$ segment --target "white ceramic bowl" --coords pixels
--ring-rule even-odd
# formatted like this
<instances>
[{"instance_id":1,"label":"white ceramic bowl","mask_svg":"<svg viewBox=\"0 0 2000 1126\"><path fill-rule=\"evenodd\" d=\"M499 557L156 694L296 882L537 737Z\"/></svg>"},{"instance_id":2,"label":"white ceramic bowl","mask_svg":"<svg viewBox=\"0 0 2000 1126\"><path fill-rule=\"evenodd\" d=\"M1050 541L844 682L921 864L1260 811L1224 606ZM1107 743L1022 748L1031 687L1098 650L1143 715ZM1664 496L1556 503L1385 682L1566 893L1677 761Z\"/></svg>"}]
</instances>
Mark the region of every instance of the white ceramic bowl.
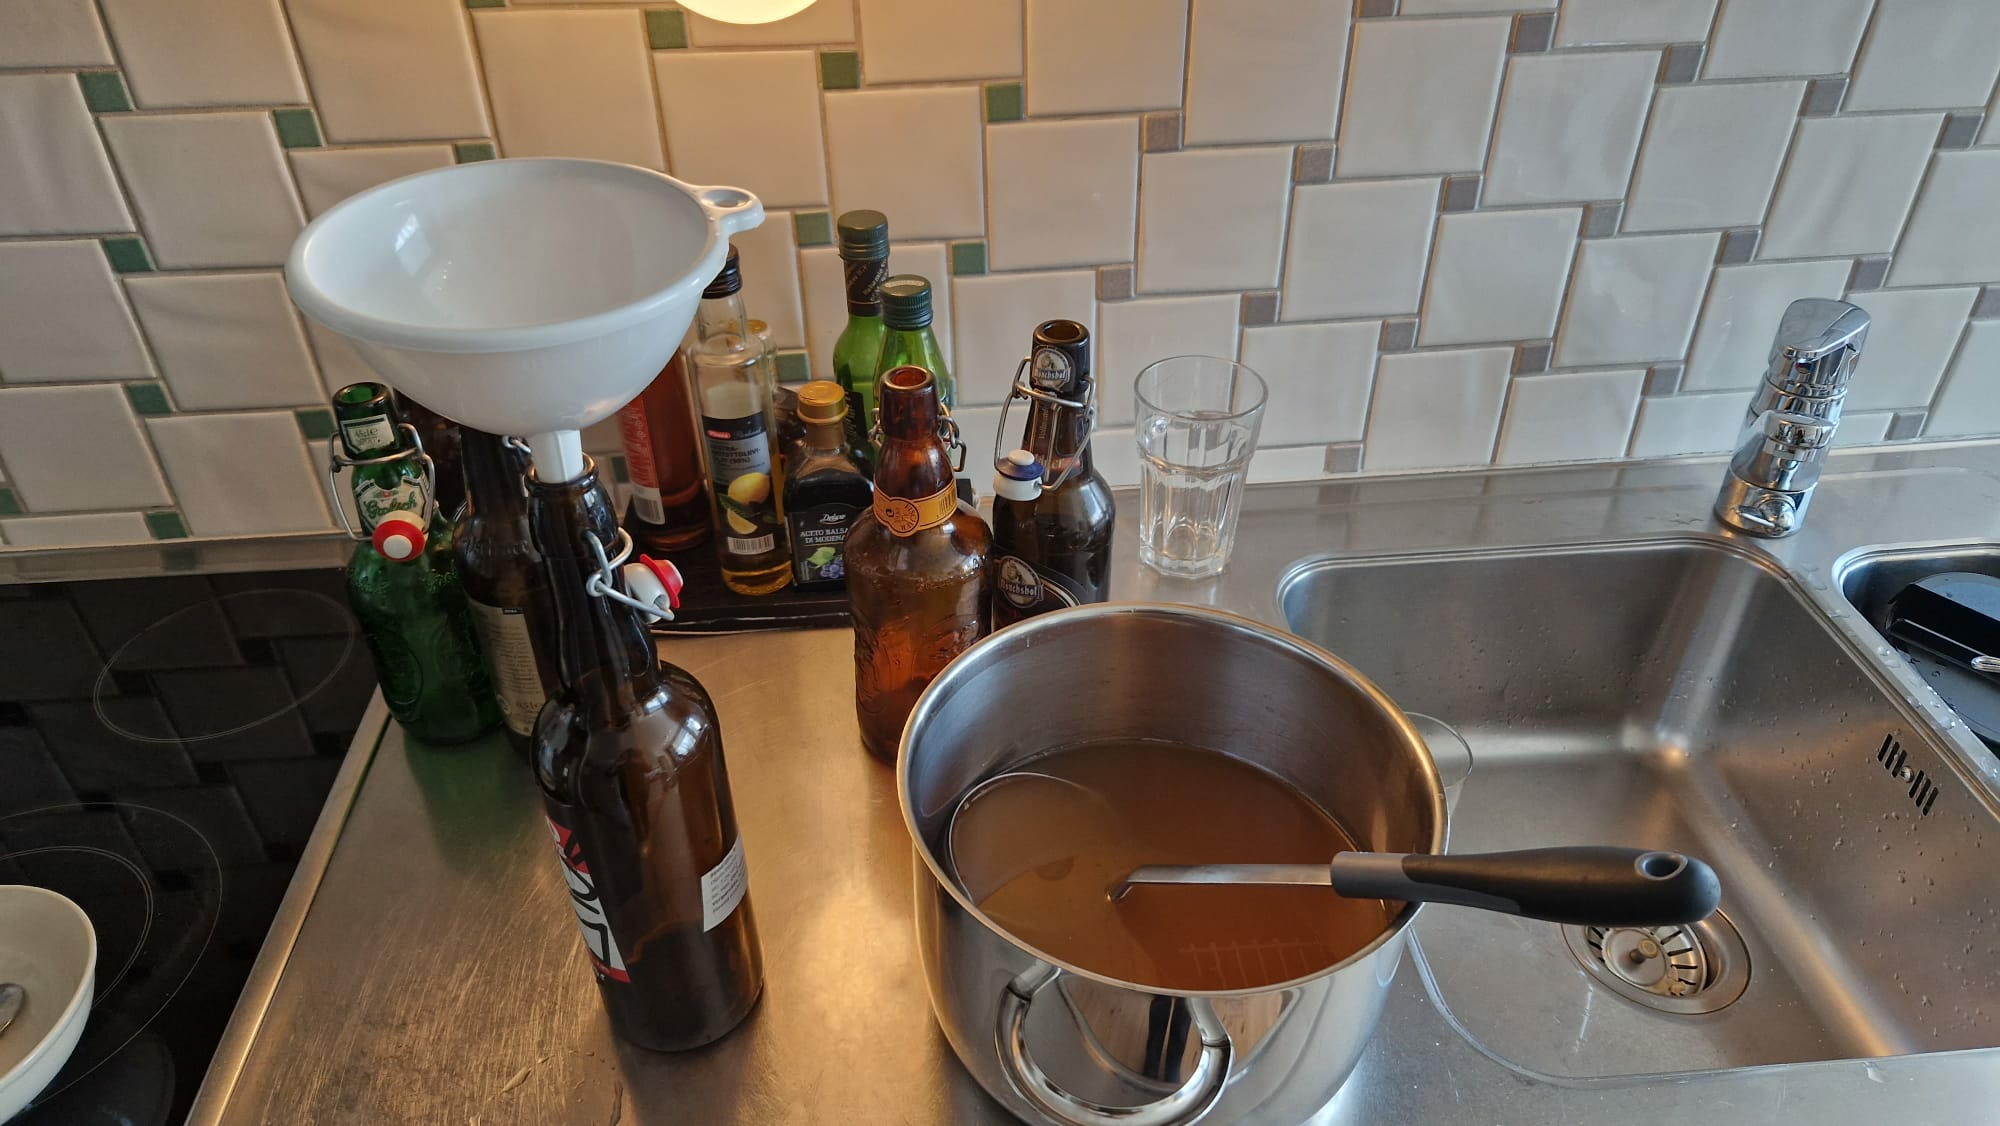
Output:
<instances>
[{"instance_id":1,"label":"white ceramic bowl","mask_svg":"<svg viewBox=\"0 0 2000 1126\"><path fill-rule=\"evenodd\" d=\"M93 927L83 911L63 895L29 885L0 885L0 982L16 982L28 992L26 1003L10 1027L0 1035L0 1123L13 1118L47 1087L70 1056L82 1032L92 999L97 945Z\"/></svg>"},{"instance_id":2,"label":"white ceramic bowl","mask_svg":"<svg viewBox=\"0 0 2000 1126\"><path fill-rule=\"evenodd\" d=\"M578 430L609 416L646 386L678 347L706 285L723 268L729 235L762 223L763 207L754 195L737 188L692 186L657 172L617 163L554 158L479 162L412 175L360 193L316 218L297 238L285 269L291 297L308 316L343 336L395 387L458 421L493 433L519 435Z\"/></svg>"}]
</instances>

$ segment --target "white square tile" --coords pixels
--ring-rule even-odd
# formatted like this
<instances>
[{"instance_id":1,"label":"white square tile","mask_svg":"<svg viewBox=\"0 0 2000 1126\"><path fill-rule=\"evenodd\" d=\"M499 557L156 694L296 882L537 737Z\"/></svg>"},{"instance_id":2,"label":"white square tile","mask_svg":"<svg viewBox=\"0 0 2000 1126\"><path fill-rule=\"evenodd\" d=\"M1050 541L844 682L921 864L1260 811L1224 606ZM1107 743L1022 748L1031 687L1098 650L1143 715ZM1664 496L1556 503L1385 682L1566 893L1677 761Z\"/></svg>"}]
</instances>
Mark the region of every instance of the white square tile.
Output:
<instances>
[{"instance_id":1,"label":"white square tile","mask_svg":"<svg viewBox=\"0 0 2000 1126\"><path fill-rule=\"evenodd\" d=\"M927 238L976 237L984 233L981 91L977 87L833 92L823 96L834 212L863 208L880 210L892 217L896 237ZM911 138L921 138L922 174L912 174Z\"/></svg>"},{"instance_id":2,"label":"white square tile","mask_svg":"<svg viewBox=\"0 0 2000 1126\"><path fill-rule=\"evenodd\" d=\"M1759 225L1791 141L1805 87L1803 82L1700 84L1660 89L1622 224L1626 232Z\"/></svg>"},{"instance_id":3,"label":"white square tile","mask_svg":"<svg viewBox=\"0 0 2000 1126\"><path fill-rule=\"evenodd\" d=\"M367 189L407 175L451 165L454 161L453 149L444 145L406 145L382 147L297 149L287 153L308 217L316 217L342 200Z\"/></svg>"},{"instance_id":4,"label":"white square tile","mask_svg":"<svg viewBox=\"0 0 2000 1126\"><path fill-rule=\"evenodd\" d=\"M1646 44L1700 42L1707 39L1717 0L1569 0L1564 5L1555 31L1555 45L1561 47L1588 45L1639 43Z\"/></svg>"},{"instance_id":5,"label":"white square tile","mask_svg":"<svg viewBox=\"0 0 2000 1126\"><path fill-rule=\"evenodd\" d=\"M135 228L120 195L101 142L74 75L73 74L0 74L0 183L0 235L127 232Z\"/></svg>"},{"instance_id":6,"label":"white square tile","mask_svg":"<svg viewBox=\"0 0 2000 1126\"><path fill-rule=\"evenodd\" d=\"M1499 91L1510 26L1505 18L1364 21L1355 28L1352 73L1348 87L1348 111L1336 156L1336 171L1341 177L1476 171L1484 165L1488 132Z\"/></svg>"},{"instance_id":7,"label":"white square tile","mask_svg":"<svg viewBox=\"0 0 2000 1126\"><path fill-rule=\"evenodd\" d=\"M1886 440L1887 431L1895 416L1893 411L1844 413L1834 438L1835 447L1848 448L1878 444Z\"/></svg>"},{"instance_id":8,"label":"white square tile","mask_svg":"<svg viewBox=\"0 0 2000 1126\"><path fill-rule=\"evenodd\" d=\"M8 34L0 39L0 67L115 66L115 62L92 0L10 0Z\"/></svg>"},{"instance_id":9,"label":"white square tile","mask_svg":"<svg viewBox=\"0 0 2000 1126\"><path fill-rule=\"evenodd\" d=\"M306 103L308 99L278 0L198 0L194 2L160 3L155 0L100 0L134 104L147 109Z\"/></svg>"},{"instance_id":10,"label":"white square tile","mask_svg":"<svg viewBox=\"0 0 2000 1126\"><path fill-rule=\"evenodd\" d=\"M1135 487L1139 478L1136 438L1131 427L1117 428L1101 428L1093 433L1092 449L1096 467L1113 487Z\"/></svg>"},{"instance_id":11,"label":"white square tile","mask_svg":"<svg viewBox=\"0 0 2000 1126\"><path fill-rule=\"evenodd\" d=\"M987 130L987 193L992 202L988 253L990 265L997 270L1128 262L1133 259L1139 171L1139 125L1136 118L1103 119L1025 122L990 126Z\"/></svg>"},{"instance_id":12,"label":"white square tile","mask_svg":"<svg viewBox=\"0 0 2000 1126\"><path fill-rule=\"evenodd\" d=\"M748 316L769 324L774 342L779 348L797 348L805 346L804 320L800 300L800 280L792 214L785 212L768 212L763 224L735 235L731 241L739 253L743 284L742 291Z\"/></svg>"},{"instance_id":13,"label":"white square tile","mask_svg":"<svg viewBox=\"0 0 2000 1126\"><path fill-rule=\"evenodd\" d=\"M744 51L712 53L670 50L654 53L660 101L665 116L670 167L675 176L694 183L737 185L758 194L768 208L825 205L827 197L817 57L813 51ZM740 99L723 115L714 111L717 90L755 91L757 96Z\"/></svg>"},{"instance_id":14,"label":"white square tile","mask_svg":"<svg viewBox=\"0 0 2000 1126\"><path fill-rule=\"evenodd\" d=\"M384 378L368 364L347 340L309 318L301 318L316 358L324 391L328 397L343 387L356 382L378 381Z\"/></svg>"},{"instance_id":15,"label":"white square tile","mask_svg":"<svg viewBox=\"0 0 2000 1126\"><path fill-rule=\"evenodd\" d=\"M1366 431L1370 390L1374 379L1379 321L1339 324L1296 324L1246 328L1242 333L1241 362L1260 374L1270 391L1262 422L1259 444L1276 445L1359 441Z\"/></svg>"},{"instance_id":16,"label":"white square tile","mask_svg":"<svg viewBox=\"0 0 2000 1126\"><path fill-rule=\"evenodd\" d=\"M306 405L324 402L324 394L282 280L277 272L207 276L134 278L127 282L133 306L151 341L163 376L179 409L190 410Z\"/></svg>"},{"instance_id":17,"label":"white square tile","mask_svg":"<svg viewBox=\"0 0 2000 1126\"><path fill-rule=\"evenodd\" d=\"M1100 304L1098 308L1098 346L1095 358L1100 404L1100 423L1111 426L1129 425L1133 418L1133 383L1140 371L1152 362L1178 355L1207 355L1236 359L1240 297L1233 295L1149 298Z\"/></svg>"},{"instance_id":18,"label":"white square tile","mask_svg":"<svg viewBox=\"0 0 2000 1126\"><path fill-rule=\"evenodd\" d=\"M981 494L991 495L999 433L1000 411L998 407L971 407L953 410L953 418L958 425L965 450L964 475L970 478ZM1017 410L1010 419L1010 430L1014 430L1014 439L1008 449L1016 448L1025 419L1023 413Z\"/></svg>"},{"instance_id":19,"label":"white square tile","mask_svg":"<svg viewBox=\"0 0 2000 1126\"><path fill-rule=\"evenodd\" d=\"M0 531L8 545L18 548L124 544L148 542L151 537L143 515L137 512L120 512L19 518L0 520Z\"/></svg>"},{"instance_id":20,"label":"white square tile","mask_svg":"<svg viewBox=\"0 0 2000 1126\"><path fill-rule=\"evenodd\" d=\"M845 44L856 41L853 0L815 0L804 9L792 16L766 24L733 24L707 18L690 11L686 12L690 41L695 47L786 45Z\"/></svg>"},{"instance_id":21,"label":"white square tile","mask_svg":"<svg viewBox=\"0 0 2000 1126\"><path fill-rule=\"evenodd\" d=\"M1320 445L1279 448L1262 447L1260 437L1260 447L1254 453L1246 476L1250 483L1307 481L1330 476L1325 469L1326 449Z\"/></svg>"},{"instance_id":22,"label":"white square tile","mask_svg":"<svg viewBox=\"0 0 2000 1126\"><path fill-rule=\"evenodd\" d=\"M1846 399L1846 407L1857 411L1923 407L1929 404L1958 343L1958 337L1979 291L1977 286L1947 289L1884 290L1856 295L1856 303L1866 309L1871 318L1870 331Z\"/></svg>"},{"instance_id":23,"label":"white square tile","mask_svg":"<svg viewBox=\"0 0 2000 1126\"><path fill-rule=\"evenodd\" d=\"M1784 311L1793 300L1810 297L1839 298L1852 264L1843 260L1755 264L1716 268L1682 384L1685 390L1753 387L1764 378L1772 340Z\"/></svg>"},{"instance_id":24,"label":"white square tile","mask_svg":"<svg viewBox=\"0 0 2000 1126\"><path fill-rule=\"evenodd\" d=\"M1181 106L1188 13L1188 0L1026 0L1025 108L1030 115L1090 113L1173 108Z\"/></svg>"},{"instance_id":25,"label":"white square tile","mask_svg":"<svg viewBox=\"0 0 2000 1126\"><path fill-rule=\"evenodd\" d=\"M1741 393L1732 391L1712 394L1682 394L1642 399L1629 453L1634 458L1665 457L1725 451L1731 449L1743 423L1747 400Z\"/></svg>"},{"instance_id":26,"label":"white square tile","mask_svg":"<svg viewBox=\"0 0 2000 1126\"><path fill-rule=\"evenodd\" d=\"M1419 343L1427 345L1548 338L1554 334L1581 216L1577 208L1449 214L1440 218L1437 250L1419 328Z\"/></svg>"},{"instance_id":27,"label":"white square tile","mask_svg":"<svg viewBox=\"0 0 2000 1126\"><path fill-rule=\"evenodd\" d=\"M1642 369L1628 370L1540 374L1515 378L1494 461L1500 465L1623 458L1631 435L1646 372Z\"/></svg>"},{"instance_id":28,"label":"white square tile","mask_svg":"<svg viewBox=\"0 0 2000 1126\"><path fill-rule=\"evenodd\" d=\"M1554 357L1558 367L1680 359L1685 353L1719 242L1715 233L1583 240Z\"/></svg>"},{"instance_id":29,"label":"white square tile","mask_svg":"<svg viewBox=\"0 0 2000 1126\"><path fill-rule=\"evenodd\" d=\"M1872 110L1977 107L1985 104L2000 73L2000 7L1989 0L1878 0L1873 32L1860 54L1843 105L1844 110Z\"/></svg>"},{"instance_id":30,"label":"white square tile","mask_svg":"<svg viewBox=\"0 0 2000 1126\"><path fill-rule=\"evenodd\" d=\"M1940 114L1808 118L1802 122L1758 252L1760 259L1843 254L1872 254L1892 251L1943 122Z\"/></svg>"},{"instance_id":31,"label":"white square tile","mask_svg":"<svg viewBox=\"0 0 2000 1126\"><path fill-rule=\"evenodd\" d=\"M146 424L164 468L173 485L190 532L198 536L221 536L319 530L331 526L332 519L325 506L325 489L292 415L286 411L252 413L173 416L149 419Z\"/></svg>"},{"instance_id":32,"label":"white square tile","mask_svg":"<svg viewBox=\"0 0 2000 1126\"><path fill-rule=\"evenodd\" d=\"M2000 151L1939 152L1930 177L1919 196L1891 267L1889 282L1898 286L1945 282L1988 282L2000 280L2000 224L1994 221L1994 200L2000 200Z\"/></svg>"},{"instance_id":33,"label":"white square tile","mask_svg":"<svg viewBox=\"0 0 2000 1126\"><path fill-rule=\"evenodd\" d=\"M1307 185L1295 189L1280 307L1282 320L1294 320L1413 313L1419 308L1437 210L1439 180L1423 179Z\"/></svg>"},{"instance_id":34,"label":"white square tile","mask_svg":"<svg viewBox=\"0 0 2000 1126\"><path fill-rule=\"evenodd\" d=\"M137 208L154 262L163 269L282 265L304 222L269 115L261 113L238 112L173 115L111 116L102 121L105 134Z\"/></svg>"},{"instance_id":35,"label":"white square tile","mask_svg":"<svg viewBox=\"0 0 2000 1126\"><path fill-rule=\"evenodd\" d=\"M1457 14L1492 12L1498 10L1535 9L1552 9L1558 6L1557 0L1402 0L1397 13L1404 15Z\"/></svg>"},{"instance_id":36,"label":"white square tile","mask_svg":"<svg viewBox=\"0 0 2000 1126\"><path fill-rule=\"evenodd\" d=\"M663 170L665 166L644 31L638 11L478 11L472 14L500 147L505 156L568 156L611 160Z\"/></svg>"},{"instance_id":37,"label":"white square tile","mask_svg":"<svg viewBox=\"0 0 2000 1126\"><path fill-rule=\"evenodd\" d=\"M1481 191L1482 201L1494 205L1623 199L1644 124L1659 63L1659 51L1639 52L1567 53L1516 56L1509 67L1488 168Z\"/></svg>"},{"instance_id":38,"label":"white square tile","mask_svg":"<svg viewBox=\"0 0 2000 1126\"><path fill-rule=\"evenodd\" d=\"M1380 360L1363 455L1363 470L1374 471L1431 468L1486 464L1490 460L1508 383L1513 350L1505 348L1386 355Z\"/></svg>"},{"instance_id":39,"label":"white square tile","mask_svg":"<svg viewBox=\"0 0 2000 1126\"><path fill-rule=\"evenodd\" d=\"M832 349L847 320L843 271L835 249L830 246L803 249L799 255L808 347L814 375L830 378ZM954 345L953 300L944 243L892 243L887 274L915 274L930 280L933 290L933 330L956 378L956 365L952 358Z\"/></svg>"},{"instance_id":40,"label":"white square tile","mask_svg":"<svg viewBox=\"0 0 2000 1126\"><path fill-rule=\"evenodd\" d=\"M1958 354L1927 418L1923 433L1926 438L2000 433L2000 321L1974 321L1967 326Z\"/></svg>"},{"instance_id":41,"label":"white square tile","mask_svg":"<svg viewBox=\"0 0 2000 1126\"><path fill-rule=\"evenodd\" d=\"M1029 352L1032 333L1039 323L1054 318L1072 319L1091 329L1095 341L1095 273L1087 270L1040 273L991 274L954 279L951 286L957 314L956 374L959 401L964 404L998 404L1006 398L1019 361ZM1093 351L1093 373L1102 377ZM1026 416L1017 408L1015 422Z\"/></svg>"},{"instance_id":42,"label":"white square tile","mask_svg":"<svg viewBox=\"0 0 2000 1126\"><path fill-rule=\"evenodd\" d=\"M324 131L329 142L472 138L490 135L461 0L285 0Z\"/></svg>"},{"instance_id":43,"label":"white square tile","mask_svg":"<svg viewBox=\"0 0 2000 1126\"><path fill-rule=\"evenodd\" d=\"M1291 188L1291 146L1197 151L1147 155L1142 159L1137 286L1143 292L1273 288L1278 284Z\"/></svg>"},{"instance_id":44,"label":"white square tile","mask_svg":"<svg viewBox=\"0 0 2000 1126\"><path fill-rule=\"evenodd\" d=\"M125 298L96 241L0 242L0 380L14 382L149 378L152 370Z\"/></svg>"},{"instance_id":45,"label":"white square tile","mask_svg":"<svg viewBox=\"0 0 2000 1126\"><path fill-rule=\"evenodd\" d=\"M10 468L10 484L30 512L41 513L82 509L157 507L172 504L121 386L113 385L0 388L0 455Z\"/></svg>"},{"instance_id":46,"label":"white square tile","mask_svg":"<svg viewBox=\"0 0 2000 1126\"><path fill-rule=\"evenodd\" d=\"M1351 2L1337 0L1194 0L1191 11L1184 135L1188 144L1333 139L1339 118Z\"/></svg>"},{"instance_id":47,"label":"white square tile","mask_svg":"<svg viewBox=\"0 0 2000 1126\"><path fill-rule=\"evenodd\" d=\"M1847 73L1875 0L1731 0L1722 9L1706 56L1705 77L1803 76Z\"/></svg>"},{"instance_id":48,"label":"white square tile","mask_svg":"<svg viewBox=\"0 0 2000 1126\"><path fill-rule=\"evenodd\" d=\"M1021 0L858 0L861 56L865 81L870 84L1012 77L1022 74L1023 13Z\"/></svg>"}]
</instances>

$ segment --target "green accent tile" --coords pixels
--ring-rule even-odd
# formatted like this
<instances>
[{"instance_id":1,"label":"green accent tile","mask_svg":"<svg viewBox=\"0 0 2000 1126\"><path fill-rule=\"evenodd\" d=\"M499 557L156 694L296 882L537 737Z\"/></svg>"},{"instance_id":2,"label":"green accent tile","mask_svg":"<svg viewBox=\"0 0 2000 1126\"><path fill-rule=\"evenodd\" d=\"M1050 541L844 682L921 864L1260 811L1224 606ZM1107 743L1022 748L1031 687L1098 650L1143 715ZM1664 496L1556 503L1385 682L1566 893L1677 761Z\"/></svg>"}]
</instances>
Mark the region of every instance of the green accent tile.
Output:
<instances>
[{"instance_id":1,"label":"green accent tile","mask_svg":"<svg viewBox=\"0 0 2000 1126\"><path fill-rule=\"evenodd\" d=\"M322 147L323 141L313 110L304 108L276 109L272 113L281 146L288 149Z\"/></svg>"},{"instance_id":2,"label":"green accent tile","mask_svg":"<svg viewBox=\"0 0 2000 1126\"><path fill-rule=\"evenodd\" d=\"M1022 85L1018 83L988 85L984 87L985 119L990 123L1018 121L1024 117L1024 98Z\"/></svg>"},{"instance_id":3,"label":"green accent tile","mask_svg":"<svg viewBox=\"0 0 2000 1126\"><path fill-rule=\"evenodd\" d=\"M623 456L614 455L609 458L611 471L615 481L621 483L629 483L630 479L627 461Z\"/></svg>"},{"instance_id":4,"label":"green accent tile","mask_svg":"<svg viewBox=\"0 0 2000 1126\"><path fill-rule=\"evenodd\" d=\"M101 247L111 267L119 274L152 272L155 268L144 242L139 237L113 237L100 240Z\"/></svg>"},{"instance_id":5,"label":"green accent tile","mask_svg":"<svg viewBox=\"0 0 2000 1126\"><path fill-rule=\"evenodd\" d=\"M455 162L461 164L497 159L497 153L493 143L486 141L476 141L472 142L458 142L453 145Z\"/></svg>"},{"instance_id":6,"label":"green accent tile","mask_svg":"<svg viewBox=\"0 0 2000 1126\"><path fill-rule=\"evenodd\" d=\"M133 107L120 72L115 70L79 72L77 76L86 105L92 112L103 113L130 112Z\"/></svg>"},{"instance_id":7,"label":"green accent tile","mask_svg":"<svg viewBox=\"0 0 2000 1126\"><path fill-rule=\"evenodd\" d=\"M793 219L797 244L802 247L831 245L833 237L830 213L823 211L794 212Z\"/></svg>"},{"instance_id":8,"label":"green accent tile","mask_svg":"<svg viewBox=\"0 0 2000 1126\"><path fill-rule=\"evenodd\" d=\"M953 276L969 276L985 274L987 269L985 244L981 241L950 243L950 271Z\"/></svg>"},{"instance_id":9,"label":"green accent tile","mask_svg":"<svg viewBox=\"0 0 2000 1126\"><path fill-rule=\"evenodd\" d=\"M688 48L689 44L685 15L681 10L650 9L644 12L644 19L649 45L656 50Z\"/></svg>"},{"instance_id":10,"label":"green accent tile","mask_svg":"<svg viewBox=\"0 0 2000 1126\"><path fill-rule=\"evenodd\" d=\"M505 0L465 0L466 7L471 9L498 8L505 6Z\"/></svg>"},{"instance_id":11,"label":"green accent tile","mask_svg":"<svg viewBox=\"0 0 2000 1126\"><path fill-rule=\"evenodd\" d=\"M819 56L821 85L824 90L845 90L858 89L861 84L860 64L857 51L824 51Z\"/></svg>"},{"instance_id":12,"label":"green accent tile","mask_svg":"<svg viewBox=\"0 0 2000 1126\"><path fill-rule=\"evenodd\" d=\"M188 532L178 511L169 510L144 513L144 518L150 534L155 540L183 539L188 537Z\"/></svg>"},{"instance_id":13,"label":"green accent tile","mask_svg":"<svg viewBox=\"0 0 2000 1126\"><path fill-rule=\"evenodd\" d=\"M136 413L143 416L163 415L172 413L172 409L167 399L161 384L153 382L136 382L123 385L129 402Z\"/></svg>"},{"instance_id":14,"label":"green accent tile","mask_svg":"<svg viewBox=\"0 0 2000 1126\"><path fill-rule=\"evenodd\" d=\"M303 436L309 440L321 440L331 437L335 430L334 418L330 410L322 408L305 408L294 411L295 419Z\"/></svg>"},{"instance_id":15,"label":"green accent tile","mask_svg":"<svg viewBox=\"0 0 2000 1126\"><path fill-rule=\"evenodd\" d=\"M0 516L9 516L22 514L23 510L11 488L0 486Z\"/></svg>"},{"instance_id":16,"label":"green accent tile","mask_svg":"<svg viewBox=\"0 0 2000 1126\"><path fill-rule=\"evenodd\" d=\"M803 383L811 379L809 354L802 350L781 350L776 355L777 377L780 383Z\"/></svg>"}]
</instances>

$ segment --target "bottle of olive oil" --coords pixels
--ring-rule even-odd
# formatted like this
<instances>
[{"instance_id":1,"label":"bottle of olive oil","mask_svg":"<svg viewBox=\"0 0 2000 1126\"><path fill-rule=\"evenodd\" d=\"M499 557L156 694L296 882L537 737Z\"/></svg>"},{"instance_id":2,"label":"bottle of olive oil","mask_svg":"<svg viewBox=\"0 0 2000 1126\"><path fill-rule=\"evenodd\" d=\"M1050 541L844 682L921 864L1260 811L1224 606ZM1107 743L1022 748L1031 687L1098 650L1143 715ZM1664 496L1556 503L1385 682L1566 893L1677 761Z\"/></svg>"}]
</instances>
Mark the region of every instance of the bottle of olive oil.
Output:
<instances>
[{"instance_id":1,"label":"bottle of olive oil","mask_svg":"<svg viewBox=\"0 0 2000 1126\"><path fill-rule=\"evenodd\" d=\"M777 453L762 369L764 351L745 323L738 255L733 247L721 272L705 291L697 312L694 339L687 353L707 453L718 551L724 584L737 593L762 596L782 588L792 580L792 562L776 473Z\"/></svg>"}]
</instances>

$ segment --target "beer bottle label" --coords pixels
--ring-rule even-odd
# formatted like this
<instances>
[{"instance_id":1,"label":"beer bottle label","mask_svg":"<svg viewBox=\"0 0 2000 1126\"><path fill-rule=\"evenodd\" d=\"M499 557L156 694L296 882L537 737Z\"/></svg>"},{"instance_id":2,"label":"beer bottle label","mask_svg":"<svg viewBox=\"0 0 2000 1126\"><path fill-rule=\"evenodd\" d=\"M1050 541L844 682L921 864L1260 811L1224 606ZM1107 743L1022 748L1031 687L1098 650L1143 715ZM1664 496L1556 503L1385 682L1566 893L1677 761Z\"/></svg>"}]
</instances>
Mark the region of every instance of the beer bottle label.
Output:
<instances>
[{"instance_id":1,"label":"beer bottle label","mask_svg":"<svg viewBox=\"0 0 2000 1126\"><path fill-rule=\"evenodd\" d=\"M587 952L598 974L616 981L629 983L630 977L604 909L595 881L578 839L573 832L545 815L560 857L573 908L578 920Z\"/></svg>"},{"instance_id":2,"label":"beer bottle label","mask_svg":"<svg viewBox=\"0 0 2000 1126\"><path fill-rule=\"evenodd\" d=\"M735 418L703 417L704 439L709 456L714 494L726 528L722 547L727 554L752 557L774 550L781 527L772 477L771 453L762 412Z\"/></svg>"},{"instance_id":3,"label":"beer bottle label","mask_svg":"<svg viewBox=\"0 0 2000 1126\"><path fill-rule=\"evenodd\" d=\"M468 598L481 646L508 729L523 737L531 733L540 710L546 699L523 610L493 606Z\"/></svg>"},{"instance_id":4,"label":"beer bottle label","mask_svg":"<svg viewBox=\"0 0 2000 1126\"><path fill-rule=\"evenodd\" d=\"M841 581L845 578L844 540L862 510L860 506L837 503L830 503L786 512L786 521L789 528L795 581L801 585Z\"/></svg>"},{"instance_id":5,"label":"beer bottle label","mask_svg":"<svg viewBox=\"0 0 2000 1126\"><path fill-rule=\"evenodd\" d=\"M643 398L635 398L618 412L617 417L625 456L634 511L640 520L653 524L663 524L665 515L659 488L658 471L654 456L653 440Z\"/></svg>"},{"instance_id":6,"label":"beer bottle label","mask_svg":"<svg viewBox=\"0 0 2000 1126\"><path fill-rule=\"evenodd\" d=\"M392 483L385 485L372 480L363 480L354 490L357 508L365 531L371 532L388 512L400 510L422 514L427 504L426 488L420 480L398 476Z\"/></svg>"},{"instance_id":7,"label":"beer bottle label","mask_svg":"<svg viewBox=\"0 0 2000 1126\"><path fill-rule=\"evenodd\" d=\"M880 488L874 494L873 509L877 517L890 532L899 537L908 537L921 531L940 526L957 512L958 498L956 482L927 497L914 500L890 495Z\"/></svg>"},{"instance_id":8,"label":"beer bottle label","mask_svg":"<svg viewBox=\"0 0 2000 1126\"><path fill-rule=\"evenodd\" d=\"M701 877L700 884L703 903L703 932L711 930L728 918L742 901L747 890L747 871L745 866L742 840L739 836L728 852L715 867Z\"/></svg>"},{"instance_id":9,"label":"beer bottle label","mask_svg":"<svg viewBox=\"0 0 2000 1126\"><path fill-rule=\"evenodd\" d=\"M993 591L992 606L993 629L997 629L1035 615L1096 600L1079 584L1069 577L1034 565L1017 557L1004 556L999 559Z\"/></svg>"},{"instance_id":10,"label":"beer bottle label","mask_svg":"<svg viewBox=\"0 0 2000 1126\"><path fill-rule=\"evenodd\" d=\"M396 429L385 413L358 419L344 420L339 423L343 440L352 455L361 455L375 450L395 447L400 443Z\"/></svg>"}]
</instances>

